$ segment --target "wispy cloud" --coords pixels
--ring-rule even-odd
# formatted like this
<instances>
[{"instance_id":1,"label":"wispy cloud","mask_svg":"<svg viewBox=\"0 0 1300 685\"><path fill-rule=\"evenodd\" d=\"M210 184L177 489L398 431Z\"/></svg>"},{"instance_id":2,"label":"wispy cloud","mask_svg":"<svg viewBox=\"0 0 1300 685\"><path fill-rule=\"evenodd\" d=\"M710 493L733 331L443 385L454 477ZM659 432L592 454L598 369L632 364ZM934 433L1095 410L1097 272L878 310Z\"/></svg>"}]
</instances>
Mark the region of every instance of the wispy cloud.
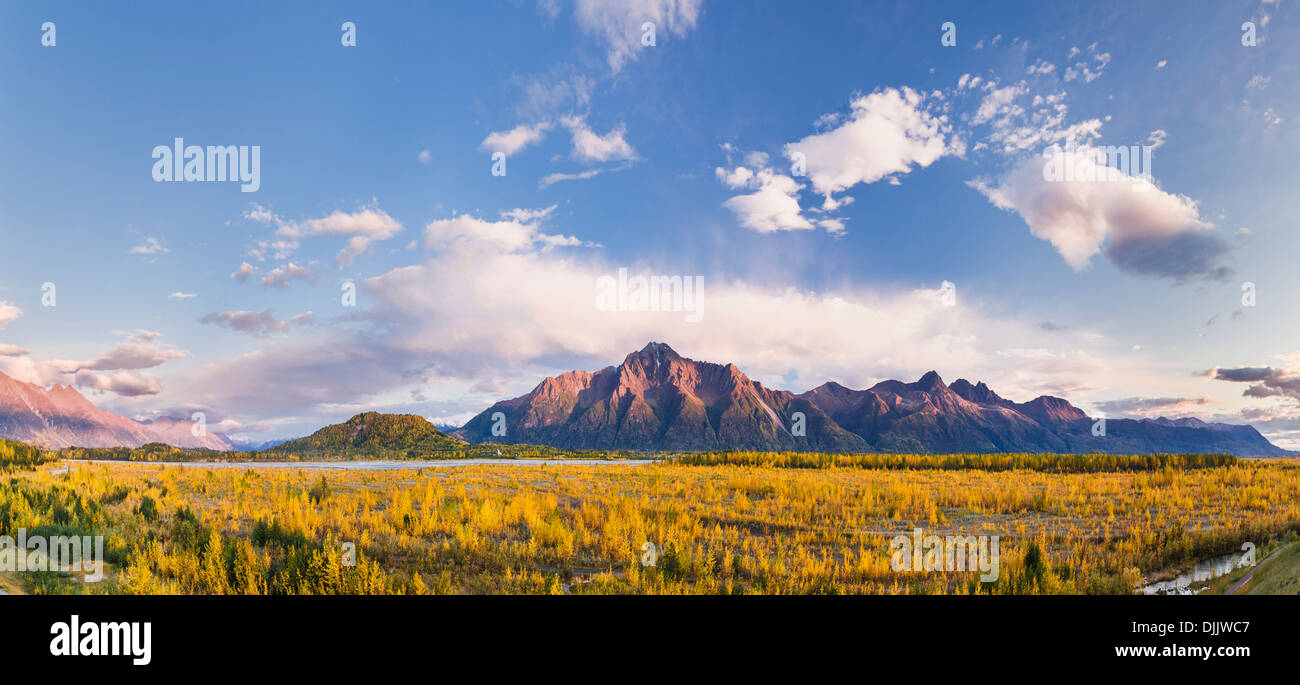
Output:
<instances>
[{"instance_id":1,"label":"wispy cloud","mask_svg":"<svg viewBox=\"0 0 1300 685\"><path fill-rule=\"evenodd\" d=\"M656 29L656 43L669 35L684 36L696 26L704 0L632 0L624 2L613 2L606 0L576 0L575 17L582 30L599 38L607 46L606 59L611 71L617 73L629 62L637 59L644 47L642 41L644 23L652 22Z\"/></svg>"},{"instance_id":2,"label":"wispy cloud","mask_svg":"<svg viewBox=\"0 0 1300 685\"><path fill-rule=\"evenodd\" d=\"M404 229L400 223L373 203L355 212L335 211L323 217L299 221L287 220L259 205L245 212L244 216L256 222L276 225L276 235L288 241L277 246L281 256L287 256L297 246L297 242L305 238L324 237L347 237L347 242L336 258L336 268L348 266L372 244L392 237Z\"/></svg>"},{"instance_id":3,"label":"wispy cloud","mask_svg":"<svg viewBox=\"0 0 1300 685\"><path fill-rule=\"evenodd\" d=\"M598 175L604 171L603 169L591 169L586 171L575 173L553 173L546 176L539 180L538 188L543 189L559 182L571 180L583 180L592 178Z\"/></svg>"},{"instance_id":4,"label":"wispy cloud","mask_svg":"<svg viewBox=\"0 0 1300 685\"><path fill-rule=\"evenodd\" d=\"M313 322L314 314L310 311L294 316L288 322L276 318L269 309L261 312L249 311L225 311L207 314L199 319L200 323L213 325L256 336L262 337L286 331L292 325L305 325Z\"/></svg>"}]
</instances>

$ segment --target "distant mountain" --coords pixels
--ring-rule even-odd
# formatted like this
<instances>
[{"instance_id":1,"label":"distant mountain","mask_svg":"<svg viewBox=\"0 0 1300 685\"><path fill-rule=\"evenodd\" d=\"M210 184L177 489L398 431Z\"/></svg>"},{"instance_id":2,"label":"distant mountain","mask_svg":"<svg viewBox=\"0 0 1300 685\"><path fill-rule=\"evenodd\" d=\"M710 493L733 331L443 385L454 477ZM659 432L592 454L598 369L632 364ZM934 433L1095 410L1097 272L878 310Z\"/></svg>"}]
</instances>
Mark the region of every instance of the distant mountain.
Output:
<instances>
[{"instance_id":1,"label":"distant mountain","mask_svg":"<svg viewBox=\"0 0 1300 685\"><path fill-rule=\"evenodd\" d=\"M74 388L58 384L47 390L38 385L21 382L0 372L0 437L16 440L44 448L138 446L153 442L161 442L181 447L229 450L232 444L219 433L208 432L201 437L191 434L193 423L187 420L166 417L147 422L139 422L97 408Z\"/></svg>"},{"instance_id":2,"label":"distant mountain","mask_svg":"<svg viewBox=\"0 0 1300 685\"><path fill-rule=\"evenodd\" d=\"M532 443L567 448L699 450L737 448L763 450L814 448L829 451L871 451L868 442L841 427L813 402L785 391L772 391L752 381L733 364L721 365L684 359L665 344L651 343L639 352L628 355L622 364L595 372L575 371L546 379L527 395L497 403L472 419L453 435L472 442ZM787 427L794 412L805 413L808 437L796 438ZM504 416L505 436L493 436L493 415L499 412Z\"/></svg>"},{"instance_id":3,"label":"distant mountain","mask_svg":"<svg viewBox=\"0 0 1300 685\"><path fill-rule=\"evenodd\" d=\"M208 431L202 436L193 435L194 424L191 420L164 416L149 421L139 422L147 427L157 436L152 442L159 442L178 447L193 448L204 448L221 451L228 451L236 448L233 441L223 434Z\"/></svg>"},{"instance_id":4,"label":"distant mountain","mask_svg":"<svg viewBox=\"0 0 1300 685\"><path fill-rule=\"evenodd\" d=\"M344 423L329 425L306 437L291 440L266 448L265 452L288 453L311 457L349 457L362 456L394 458L411 457L465 447L467 443L438 431L427 419L417 415L402 415L368 412L354 416Z\"/></svg>"},{"instance_id":5,"label":"distant mountain","mask_svg":"<svg viewBox=\"0 0 1300 685\"><path fill-rule=\"evenodd\" d=\"M275 439L264 441L238 440L240 439L230 438L233 450L251 452L262 451L280 445L290 439Z\"/></svg>"},{"instance_id":6,"label":"distant mountain","mask_svg":"<svg viewBox=\"0 0 1300 685\"><path fill-rule=\"evenodd\" d=\"M959 379L948 387L933 370L912 383L890 380L861 391L830 382L798 395L765 387L751 380L733 364L722 365L683 358L664 343L651 343L619 364L596 372L574 371L545 379L527 395L495 403L452 434L470 442L532 443L567 448L665 450L716 450L720 449L922 453L971 452L1153 453L1162 452L1220 452L1246 456L1277 456L1293 454L1273 445L1249 425L1208 424L1195 419L1106 420L1106 436L1093 436L1093 420L1066 400L1044 395L1022 404L1002 398L986 385ZM795 413L803 413L804 435L795 435ZM505 435L493 435L493 425L504 425ZM504 423L492 419L499 413Z\"/></svg>"}]
</instances>

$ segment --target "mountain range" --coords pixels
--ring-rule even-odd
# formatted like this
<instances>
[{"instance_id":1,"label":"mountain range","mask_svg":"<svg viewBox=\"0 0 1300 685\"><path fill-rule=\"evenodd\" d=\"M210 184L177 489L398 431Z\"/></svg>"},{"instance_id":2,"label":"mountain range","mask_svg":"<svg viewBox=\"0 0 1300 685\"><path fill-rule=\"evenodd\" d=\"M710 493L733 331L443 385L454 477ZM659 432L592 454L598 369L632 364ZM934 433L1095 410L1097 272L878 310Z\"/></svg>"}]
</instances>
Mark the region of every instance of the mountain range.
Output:
<instances>
[{"instance_id":1,"label":"mountain range","mask_svg":"<svg viewBox=\"0 0 1300 685\"><path fill-rule=\"evenodd\" d=\"M1285 456L1295 454L1273 445L1251 426L1204 422L1196 418L1106 419L1104 435L1094 435L1094 420L1062 398L1045 396L1019 403L1001 397L984 383L958 379L949 386L932 370L913 383L889 380L858 391L830 381L801 394L767 388L747 377L736 365L701 362L682 357L666 344L652 342L619 363L595 372L574 371L547 378L525 395L496 403L448 435L421 417L367 412L295 440L260 445L265 449L305 455L365 454L380 458L400 458L461 448L467 443L533 444L568 449L663 451L729 450L928 453L978 452L1145 453L1226 453L1242 456ZM48 389L0 374L0 436L47 448L135 446L157 442L180 447L219 450L248 449L218 432L192 435L192 421L168 416L141 422L98 409L74 388L57 384Z\"/></svg>"},{"instance_id":2,"label":"mountain range","mask_svg":"<svg viewBox=\"0 0 1300 685\"><path fill-rule=\"evenodd\" d=\"M179 447L232 450L232 442L223 435L209 431L201 436L192 435L193 422L184 418L162 417L148 421L137 421L97 408L73 387L57 384L47 390L39 385L18 381L0 372L0 437L16 440L44 448L138 446L155 441Z\"/></svg>"},{"instance_id":3,"label":"mountain range","mask_svg":"<svg viewBox=\"0 0 1300 685\"><path fill-rule=\"evenodd\" d=\"M747 377L736 365L701 362L682 357L666 344L652 342L617 365L594 372L574 371L547 378L526 395L495 403L452 434L469 442L533 443L565 448L667 450L767 450L924 453L973 452L1143 453L1180 452L1227 453L1243 456L1280 456L1293 454L1275 446L1251 426L1204 422L1197 419L1107 419L1104 435L1094 435L1094 420L1062 398L1043 396L1021 403L1002 398L985 384L960 379L947 386L934 370L912 383L889 380L860 391L829 382L801 394L767 388ZM504 428L505 435L493 435L494 425Z\"/></svg>"}]
</instances>

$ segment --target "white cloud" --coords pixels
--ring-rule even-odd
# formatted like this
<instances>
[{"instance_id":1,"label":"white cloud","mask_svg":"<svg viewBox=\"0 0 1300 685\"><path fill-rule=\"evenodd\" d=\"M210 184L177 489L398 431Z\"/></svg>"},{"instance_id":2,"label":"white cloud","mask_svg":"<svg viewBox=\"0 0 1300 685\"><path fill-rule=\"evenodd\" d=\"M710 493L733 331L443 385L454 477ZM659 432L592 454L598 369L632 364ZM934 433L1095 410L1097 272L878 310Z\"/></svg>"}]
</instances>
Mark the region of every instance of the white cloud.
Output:
<instances>
[{"instance_id":1,"label":"white cloud","mask_svg":"<svg viewBox=\"0 0 1300 685\"><path fill-rule=\"evenodd\" d=\"M432 157L431 151L427 149L423 149L418 155L418 161L424 164L430 164Z\"/></svg>"},{"instance_id":2,"label":"white cloud","mask_svg":"<svg viewBox=\"0 0 1300 685\"><path fill-rule=\"evenodd\" d=\"M1054 72L1057 69L1055 65L1044 60L1040 60L1026 69L1027 73L1032 74L1046 75Z\"/></svg>"},{"instance_id":3,"label":"white cloud","mask_svg":"<svg viewBox=\"0 0 1300 685\"><path fill-rule=\"evenodd\" d=\"M957 92L967 95L977 92L984 93L974 111L964 119L972 126L984 128L972 149L977 152L988 149L1007 156L1061 141L1074 140L1079 143L1087 143L1099 137L1104 120L1097 118L1067 124L1068 107L1065 103L1066 91L1033 93L1025 80L1002 87L994 76L978 88L970 87L962 89L963 76L958 82ZM968 130L960 130L952 136L954 142L975 134ZM959 143L953 142L949 147L959 147Z\"/></svg>"},{"instance_id":4,"label":"white cloud","mask_svg":"<svg viewBox=\"0 0 1300 685\"><path fill-rule=\"evenodd\" d=\"M432 249L452 250L459 252L497 252L512 253L566 246L583 246L583 242L574 236L551 235L542 233L537 222L554 210L554 206L543 210L526 210L518 209L503 213L506 219L499 221L489 221L466 214L431 222L425 227L426 246Z\"/></svg>"},{"instance_id":5,"label":"white cloud","mask_svg":"<svg viewBox=\"0 0 1300 685\"><path fill-rule=\"evenodd\" d=\"M22 313L21 309L4 301L0 301L0 330L2 330L15 320L21 317Z\"/></svg>"},{"instance_id":6,"label":"white cloud","mask_svg":"<svg viewBox=\"0 0 1300 685\"><path fill-rule=\"evenodd\" d=\"M1157 63L1156 68L1157 69L1161 69L1165 67L1167 65L1168 61L1164 59L1162 59Z\"/></svg>"},{"instance_id":7,"label":"white cloud","mask_svg":"<svg viewBox=\"0 0 1300 685\"><path fill-rule=\"evenodd\" d=\"M585 162L634 161L639 158L635 150L625 139L626 131L625 125L619 124L604 135L599 135L592 131L583 117L570 116L562 118L561 123L570 130L572 138L572 155L574 159Z\"/></svg>"},{"instance_id":8,"label":"white cloud","mask_svg":"<svg viewBox=\"0 0 1300 685\"><path fill-rule=\"evenodd\" d=\"M231 278L242 282L246 281L257 269L247 262L242 262L238 269L230 274Z\"/></svg>"},{"instance_id":9,"label":"white cloud","mask_svg":"<svg viewBox=\"0 0 1300 685\"><path fill-rule=\"evenodd\" d=\"M281 259L297 248L297 241L304 238L329 236L349 238L347 242L336 258L336 268L348 266L374 242L378 242L392 237L402 230L403 226L373 203L359 211L350 213L337 210L326 216L304 221L294 221L286 220L260 206L245 212L245 217L263 223L277 225L276 234L288 241L278 244Z\"/></svg>"},{"instance_id":10,"label":"white cloud","mask_svg":"<svg viewBox=\"0 0 1300 685\"><path fill-rule=\"evenodd\" d=\"M270 286L284 288L288 288L293 279L298 279L315 286L316 279L310 270L293 262L289 262L275 268L262 277L261 282L262 286Z\"/></svg>"},{"instance_id":11,"label":"white cloud","mask_svg":"<svg viewBox=\"0 0 1300 685\"><path fill-rule=\"evenodd\" d=\"M1212 225L1200 218L1196 201L1185 196L1168 193L1157 187L1097 162L1095 148L1083 147L1075 152L1051 150L1042 157L1030 158L1013 169L997 188L978 181L970 183L999 208L1016 211L1027 223L1033 235L1051 243L1075 271L1086 269L1105 244L1107 257L1121 270L1140 275L1166 277L1179 281L1207 278L1221 279L1231 272L1223 263L1228 247L1210 231ZM1057 180L1056 171L1072 167L1075 180Z\"/></svg>"},{"instance_id":12,"label":"white cloud","mask_svg":"<svg viewBox=\"0 0 1300 685\"><path fill-rule=\"evenodd\" d=\"M82 370L76 373L75 382L77 386L94 390L105 391L128 397L159 394L162 388L158 378L150 374L127 371L118 371L111 374L97 374L91 371Z\"/></svg>"},{"instance_id":13,"label":"white cloud","mask_svg":"<svg viewBox=\"0 0 1300 685\"><path fill-rule=\"evenodd\" d=\"M29 354L13 354L9 355L0 355L0 372L20 382L32 383L43 387L47 387L55 383L63 383L67 381L66 374L48 363L33 360ZM15 352L22 348L13 348Z\"/></svg>"},{"instance_id":14,"label":"white cloud","mask_svg":"<svg viewBox=\"0 0 1300 685\"><path fill-rule=\"evenodd\" d=\"M265 261L268 257L275 260L283 260L288 258L301 246L298 241L279 238L270 240L255 240L256 247L252 247L247 250L247 254L261 261Z\"/></svg>"},{"instance_id":15,"label":"white cloud","mask_svg":"<svg viewBox=\"0 0 1300 685\"><path fill-rule=\"evenodd\" d=\"M548 121L529 125L521 124L510 130L490 133L480 144L481 149L488 152L500 152L510 156L530 145L540 142L553 126Z\"/></svg>"},{"instance_id":16,"label":"white cloud","mask_svg":"<svg viewBox=\"0 0 1300 685\"><path fill-rule=\"evenodd\" d=\"M1017 113L1012 103L1018 97L1028 92L1027 86L1021 83L991 90L985 97L979 106L972 121L976 124L984 123L997 116L1006 116Z\"/></svg>"},{"instance_id":17,"label":"white cloud","mask_svg":"<svg viewBox=\"0 0 1300 685\"><path fill-rule=\"evenodd\" d=\"M720 167L715 170L716 176L728 187L734 189L744 188L748 186L755 176L752 170L744 166L738 166L729 171Z\"/></svg>"},{"instance_id":18,"label":"white cloud","mask_svg":"<svg viewBox=\"0 0 1300 685\"><path fill-rule=\"evenodd\" d=\"M1088 52L1092 59L1079 61L1072 66L1067 67L1064 74L1064 80L1068 82L1081 79L1087 84L1101 76L1111 59L1110 53L1095 53L1096 43L1092 43L1088 48ZM1069 57L1074 57L1078 52L1078 48L1072 48Z\"/></svg>"},{"instance_id":19,"label":"white cloud","mask_svg":"<svg viewBox=\"0 0 1300 685\"><path fill-rule=\"evenodd\" d=\"M48 363L63 373L73 373L84 370L99 371L126 370L136 370L157 367L170 360L190 357L189 352L169 346L151 344L156 335L150 336L150 332L144 331L131 336L132 340L146 340L151 342L132 342L120 343L94 359L86 361L52 360Z\"/></svg>"},{"instance_id":20,"label":"white cloud","mask_svg":"<svg viewBox=\"0 0 1300 685\"><path fill-rule=\"evenodd\" d=\"M227 310L222 312L207 314L199 319L200 323L210 324L257 336L264 336L285 331L289 325L285 322L273 316L269 309L261 312L247 311L235 311Z\"/></svg>"},{"instance_id":21,"label":"white cloud","mask_svg":"<svg viewBox=\"0 0 1300 685\"><path fill-rule=\"evenodd\" d=\"M140 245L131 248L128 252L130 254L142 255L147 256L166 253L170 251L165 247L155 238L149 237Z\"/></svg>"},{"instance_id":22,"label":"white cloud","mask_svg":"<svg viewBox=\"0 0 1300 685\"><path fill-rule=\"evenodd\" d=\"M806 159L806 170L814 191L827 196L861 183L872 183L888 176L909 173L914 165L926 167L950 151L945 142L946 119L940 115L933 115L925 110L924 96L908 88L900 90L890 88L854 98L851 104L852 110L846 121L835 129L805 137L784 147L784 155L793 161L799 153Z\"/></svg>"},{"instance_id":23,"label":"white cloud","mask_svg":"<svg viewBox=\"0 0 1300 685\"><path fill-rule=\"evenodd\" d=\"M181 291L177 291L166 296L171 299L192 299L197 297L197 293L188 293Z\"/></svg>"},{"instance_id":24,"label":"white cloud","mask_svg":"<svg viewBox=\"0 0 1300 685\"><path fill-rule=\"evenodd\" d=\"M760 233L767 233L785 230L808 230L814 228L813 224L801 215L801 210L798 202L799 192L803 187L789 176L776 173L770 169L761 169L756 174L743 166L730 171L718 167L715 172L724 183L734 188L733 182L744 179L744 186L757 189L753 193L734 196L722 204L731 210L745 227Z\"/></svg>"},{"instance_id":25,"label":"white cloud","mask_svg":"<svg viewBox=\"0 0 1300 685\"><path fill-rule=\"evenodd\" d=\"M501 216L521 223L534 223L542 221L549 217L559 206L554 204L547 207L531 209L517 208L500 212Z\"/></svg>"},{"instance_id":26,"label":"white cloud","mask_svg":"<svg viewBox=\"0 0 1300 685\"><path fill-rule=\"evenodd\" d=\"M825 229L832 234L841 234L844 232L845 228L843 220L837 219L822 219L817 222L819 226Z\"/></svg>"}]
</instances>

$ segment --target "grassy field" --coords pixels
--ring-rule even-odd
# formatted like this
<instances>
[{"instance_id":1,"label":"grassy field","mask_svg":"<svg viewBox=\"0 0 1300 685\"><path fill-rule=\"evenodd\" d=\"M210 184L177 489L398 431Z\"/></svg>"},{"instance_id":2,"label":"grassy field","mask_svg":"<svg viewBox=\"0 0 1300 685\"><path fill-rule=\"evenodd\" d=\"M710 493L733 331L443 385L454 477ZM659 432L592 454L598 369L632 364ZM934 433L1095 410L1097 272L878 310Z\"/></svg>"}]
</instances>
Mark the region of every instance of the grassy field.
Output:
<instances>
[{"instance_id":1,"label":"grassy field","mask_svg":"<svg viewBox=\"0 0 1300 685\"><path fill-rule=\"evenodd\" d=\"M1261 548L1300 529L1300 464L1286 461L1121 458L1102 470L1069 467L1075 457L983 462L978 454L961 459L914 455L887 463L809 464L728 456L639 465L480 466L382 471L175 467L137 463L40 465L7 473L0 485L0 535L20 529L106 536L108 580L90 585L61 574L25 574L0 581L22 592L163 593L734 593L1130 593L1143 583L1166 578L1197 561L1236 550L1247 540ZM892 537L918 528L937 535L998 535L1001 547L999 580L980 584L974 572L896 572L890 565ZM1290 553L1258 569L1249 591L1295 592L1283 569L1295 569L1297 544ZM643 566L645 543L656 545L655 566Z\"/></svg>"},{"instance_id":2,"label":"grassy field","mask_svg":"<svg viewBox=\"0 0 1300 685\"><path fill-rule=\"evenodd\" d=\"M1207 584L1206 594L1291 595L1300 594L1300 535L1293 533L1278 538L1259 551L1256 565L1242 567Z\"/></svg>"},{"instance_id":3,"label":"grassy field","mask_svg":"<svg viewBox=\"0 0 1300 685\"><path fill-rule=\"evenodd\" d=\"M1289 595L1300 594L1300 545L1293 542L1275 558L1266 561L1256 568L1247 582L1236 594Z\"/></svg>"}]
</instances>

